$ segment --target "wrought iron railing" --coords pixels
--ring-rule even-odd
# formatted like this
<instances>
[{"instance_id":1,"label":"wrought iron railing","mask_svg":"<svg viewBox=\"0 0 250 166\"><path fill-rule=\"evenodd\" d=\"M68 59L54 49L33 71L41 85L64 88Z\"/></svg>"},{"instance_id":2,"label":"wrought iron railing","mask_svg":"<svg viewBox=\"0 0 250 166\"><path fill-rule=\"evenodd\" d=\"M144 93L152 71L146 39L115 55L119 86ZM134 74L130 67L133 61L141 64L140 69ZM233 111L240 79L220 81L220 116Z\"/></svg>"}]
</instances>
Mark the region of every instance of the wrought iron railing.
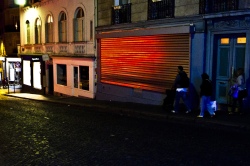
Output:
<instances>
[{"instance_id":1,"label":"wrought iron railing","mask_svg":"<svg viewBox=\"0 0 250 166\"><path fill-rule=\"evenodd\" d=\"M239 6L239 0L199 0L199 14L203 14L214 13L227 11L238 10Z\"/></svg>"},{"instance_id":2,"label":"wrought iron railing","mask_svg":"<svg viewBox=\"0 0 250 166\"><path fill-rule=\"evenodd\" d=\"M165 0L157 1L159 0L151 1L153 0L148 0L148 20L160 19L165 18L170 18L174 17L175 0Z\"/></svg>"},{"instance_id":3,"label":"wrought iron railing","mask_svg":"<svg viewBox=\"0 0 250 166\"><path fill-rule=\"evenodd\" d=\"M131 21L131 3L127 4L125 4L117 6L112 7L112 25L117 24L126 23L130 23Z\"/></svg>"}]
</instances>

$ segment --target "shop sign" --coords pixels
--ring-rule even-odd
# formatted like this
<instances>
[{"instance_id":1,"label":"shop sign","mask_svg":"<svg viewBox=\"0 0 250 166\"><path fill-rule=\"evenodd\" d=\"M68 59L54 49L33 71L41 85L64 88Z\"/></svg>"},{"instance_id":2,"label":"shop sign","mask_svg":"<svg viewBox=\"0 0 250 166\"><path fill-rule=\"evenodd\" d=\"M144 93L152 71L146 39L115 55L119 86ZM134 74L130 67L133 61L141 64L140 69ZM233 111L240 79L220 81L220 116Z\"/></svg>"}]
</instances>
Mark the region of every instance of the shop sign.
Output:
<instances>
[{"instance_id":1,"label":"shop sign","mask_svg":"<svg viewBox=\"0 0 250 166\"><path fill-rule=\"evenodd\" d=\"M46 54L42 55L43 62L44 61L48 61L49 59L49 55L47 54Z\"/></svg>"}]
</instances>

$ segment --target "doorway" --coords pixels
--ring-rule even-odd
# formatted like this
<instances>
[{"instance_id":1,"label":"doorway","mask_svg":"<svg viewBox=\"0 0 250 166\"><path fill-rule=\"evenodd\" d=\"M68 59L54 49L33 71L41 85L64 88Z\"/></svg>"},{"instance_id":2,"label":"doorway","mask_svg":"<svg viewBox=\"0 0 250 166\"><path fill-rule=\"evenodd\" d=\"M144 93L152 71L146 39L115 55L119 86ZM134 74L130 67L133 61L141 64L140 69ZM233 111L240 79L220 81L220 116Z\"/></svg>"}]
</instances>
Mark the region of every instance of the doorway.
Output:
<instances>
[{"instance_id":1,"label":"doorway","mask_svg":"<svg viewBox=\"0 0 250 166\"><path fill-rule=\"evenodd\" d=\"M78 96L77 91L78 93L79 83L79 77L78 66L73 66L73 90L72 95L74 96Z\"/></svg>"},{"instance_id":2,"label":"doorway","mask_svg":"<svg viewBox=\"0 0 250 166\"><path fill-rule=\"evenodd\" d=\"M236 70L239 68L243 68L245 71L245 65L246 35L244 34L238 35L228 35L218 36L214 39L217 41L217 48L215 53L213 54L216 55L214 58L215 61L213 69L215 70L212 72L216 72L215 77L216 96L215 97L217 102L221 104L228 104L229 100L228 93L229 89L232 85L233 81L233 79L235 76Z\"/></svg>"}]
</instances>

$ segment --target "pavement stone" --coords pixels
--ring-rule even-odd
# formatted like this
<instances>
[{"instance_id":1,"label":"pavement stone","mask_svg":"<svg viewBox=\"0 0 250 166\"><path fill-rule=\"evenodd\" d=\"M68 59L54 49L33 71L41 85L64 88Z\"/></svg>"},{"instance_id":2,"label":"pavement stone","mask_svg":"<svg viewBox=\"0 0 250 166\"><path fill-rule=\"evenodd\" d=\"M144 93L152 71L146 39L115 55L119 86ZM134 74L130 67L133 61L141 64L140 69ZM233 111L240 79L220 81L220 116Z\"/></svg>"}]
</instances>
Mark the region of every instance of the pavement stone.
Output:
<instances>
[{"instance_id":1,"label":"pavement stone","mask_svg":"<svg viewBox=\"0 0 250 166\"><path fill-rule=\"evenodd\" d=\"M5 89L0 89L0 94L8 96L27 99L31 100L35 100L45 102L51 102L61 104L72 105L91 108L100 111L106 111L114 113L137 117L148 118L158 120L165 120L170 121L176 123L189 123L219 129L236 130L250 132L250 118L249 114L239 115L229 115L227 111L220 110L216 111L216 116L212 118L208 116L203 118L196 118L200 111L194 111L188 114L185 114L184 111L177 114L173 114L169 111L165 110L160 106L135 103L130 103L114 101L106 101L87 98L80 97L64 96L43 95L26 93L14 93L9 91Z\"/></svg>"}]
</instances>

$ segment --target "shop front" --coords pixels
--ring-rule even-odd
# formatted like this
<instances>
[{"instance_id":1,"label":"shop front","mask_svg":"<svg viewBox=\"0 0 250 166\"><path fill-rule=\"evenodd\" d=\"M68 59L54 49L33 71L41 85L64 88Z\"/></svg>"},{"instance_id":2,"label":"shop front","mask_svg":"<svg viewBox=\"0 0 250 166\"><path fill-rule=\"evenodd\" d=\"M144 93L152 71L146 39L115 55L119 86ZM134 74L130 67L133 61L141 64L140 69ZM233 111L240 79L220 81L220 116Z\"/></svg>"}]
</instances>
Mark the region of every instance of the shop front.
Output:
<instances>
[{"instance_id":1,"label":"shop front","mask_svg":"<svg viewBox=\"0 0 250 166\"><path fill-rule=\"evenodd\" d=\"M44 94L45 92L45 63L40 55L21 55L22 61L22 92L36 93L40 94Z\"/></svg>"},{"instance_id":2,"label":"shop front","mask_svg":"<svg viewBox=\"0 0 250 166\"><path fill-rule=\"evenodd\" d=\"M171 89L174 80L177 73L177 66L181 65L190 77L191 75L191 57L192 41L195 38L192 33L194 26L193 24L186 24L184 25L180 25L164 27L137 29L127 31L125 30L117 32L117 31L106 33L99 32L96 36L98 40L98 72L97 99L104 100L113 100L127 102L133 102L158 105L161 105L165 95L166 89ZM193 63L198 63L198 59Z\"/></svg>"},{"instance_id":3,"label":"shop front","mask_svg":"<svg viewBox=\"0 0 250 166\"><path fill-rule=\"evenodd\" d=\"M83 97L94 98L95 96L95 59L90 57L89 58L75 57L62 57L52 56L53 61L54 89L54 95L63 95L70 96Z\"/></svg>"}]
</instances>

